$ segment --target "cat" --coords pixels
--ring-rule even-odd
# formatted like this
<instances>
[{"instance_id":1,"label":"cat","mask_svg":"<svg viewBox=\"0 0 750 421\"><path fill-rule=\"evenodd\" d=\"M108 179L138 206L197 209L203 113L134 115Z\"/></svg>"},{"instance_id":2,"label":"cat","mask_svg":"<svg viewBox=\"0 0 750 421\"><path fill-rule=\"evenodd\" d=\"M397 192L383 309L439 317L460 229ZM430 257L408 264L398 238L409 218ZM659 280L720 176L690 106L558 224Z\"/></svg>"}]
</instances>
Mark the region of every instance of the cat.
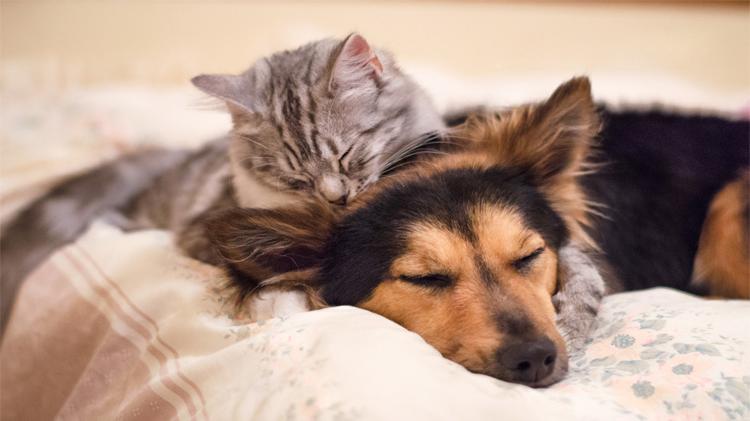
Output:
<instances>
[{"instance_id":1,"label":"cat","mask_svg":"<svg viewBox=\"0 0 750 421\"><path fill-rule=\"evenodd\" d=\"M274 207L289 203L299 192L316 195L331 203L343 205L375 180L390 164L421 143L424 134L441 131L444 127L441 116L418 85L399 70L390 53L372 48L359 34L352 34L342 42L330 39L308 44L296 50L283 52L261 60L242 75L202 75L193 79L193 83L204 92L225 101L233 119L234 126L230 157L238 201L242 207Z\"/></svg>"},{"instance_id":2,"label":"cat","mask_svg":"<svg viewBox=\"0 0 750 421\"><path fill-rule=\"evenodd\" d=\"M19 284L28 273L57 248L73 241L96 219L102 217L125 229L148 228L168 229L175 233L177 244L190 256L208 263L219 263L200 222L201 215L229 206L271 208L284 206L302 198L316 197L332 207L344 206L383 174L414 154L420 146L445 129L442 117L420 86L399 69L390 53L372 47L360 34L352 33L343 40L324 39L261 59L240 75L199 75L191 82L203 92L224 102L232 118L233 127L228 137L213 141L197 151L161 151L155 155L145 152L122 158L67 181L23 210L4 228L0 249L4 264L0 267L3 327Z\"/></svg>"}]
</instances>

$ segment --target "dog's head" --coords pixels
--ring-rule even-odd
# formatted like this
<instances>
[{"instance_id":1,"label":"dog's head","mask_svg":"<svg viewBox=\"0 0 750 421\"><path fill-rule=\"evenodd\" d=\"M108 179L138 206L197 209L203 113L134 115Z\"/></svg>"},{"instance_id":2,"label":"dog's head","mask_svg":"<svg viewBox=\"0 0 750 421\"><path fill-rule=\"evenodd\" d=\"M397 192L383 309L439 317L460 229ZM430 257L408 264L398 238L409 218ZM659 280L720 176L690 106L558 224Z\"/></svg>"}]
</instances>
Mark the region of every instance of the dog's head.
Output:
<instances>
[{"instance_id":1,"label":"dog's head","mask_svg":"<svg viewBox=\"0 0 750 421\"><path fill-rule=\"evenodd\" d=\"M418 165L375 186L345 215L334 215L314 205L294 210L233 210L212 220L210 230L222 254L236 262L250 255L254 265L270 268L269 274L289 272L276 278L313 288L327 305L355 305L378 313L417 333L447 357L472 371L538 387L560 380L567 367L566 347L555 325L555 311L551 298L558 284L558 249L566 240L589 241L582 227L586 222L586 201L576 181L599 125L587 78L578 78L564 84L544 103L519 107L502 114L473 118L455 136L468 144L461 151ZM235 276L246 276L251 270L233 265Z\"/></svg>"}]
</instances>

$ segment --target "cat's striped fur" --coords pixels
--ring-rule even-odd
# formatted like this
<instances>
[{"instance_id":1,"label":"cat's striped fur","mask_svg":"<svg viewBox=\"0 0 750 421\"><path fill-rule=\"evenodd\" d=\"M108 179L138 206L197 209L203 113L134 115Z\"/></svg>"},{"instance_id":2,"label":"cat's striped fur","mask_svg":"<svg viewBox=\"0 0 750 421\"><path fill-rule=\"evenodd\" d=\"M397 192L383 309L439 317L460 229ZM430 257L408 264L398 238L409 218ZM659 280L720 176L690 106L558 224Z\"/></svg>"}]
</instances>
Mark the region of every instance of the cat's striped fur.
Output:
<instances>
[{"instance_id":1,"label":"cat's striped fur","mask_svg":"<svg viewBox=\"0 0 750 421\"><path fill-rule=\"evenodd\" d=\"M106 218L110 223L123 224L124 218L116 210L126 205L138 194L162 174L186 158L186 153L178 151L147 150L121 158L114 162L102 165L83 174L74 177L53 189L43 197L33 202L12 220L3 226L0 241L0 295L1 299L0 318L0 333L5 326L17 290L23 278L56 249L76 239L96 218Z\"/></svg>"},{"instance_id":2,"label":"cat's striped fur","mask_svg":"<svg viewBox=\"0 0 750 421\"><path fill-rule=\"evenodd\" d=\"M337 204L344 204L378 178L381 173L422 142L424 133L442 130L442 120L420 88L399 70L390 54L384 51L372 49L361 36L353 34L343 42L330 39L308 44L293 51L287 51L262 59L241 75L201 75L192 80L203 91L226 101L234 121L231 149L232 166L240 204L245 207L274 206L287 203L301 192ZM267 198L259 203L257 194L262 194Z\"/></svg>"},{"instance_id":3,"label":"cat's striped fur","mask_svg":"<svg viewBox=\"0 0 750 421\"><path fill-rule=\"evenodd\" d=\"M189 255L211 263L216 262L200 222L201 215L229 206L272 208L314 196L333 206L343 205L395 164L413 153L427 139L426 135L444 129L441 117L417 84L399 70L390 54L373 48L357 33L342 40L326 39L261 59L241 75L200 75L192 81L201 90L224 101L233 119L233 129L228 138L217 140L195 152L177 151L153 155L142 153L120 159L67 181L20 213L3 231L1 275L3 326L19 283L33 268L57 248L74 240L98 217L117 214L117 223L127 228L151 227L171 230L177 234L177 242Z\"/></svg>"}]
</instances>

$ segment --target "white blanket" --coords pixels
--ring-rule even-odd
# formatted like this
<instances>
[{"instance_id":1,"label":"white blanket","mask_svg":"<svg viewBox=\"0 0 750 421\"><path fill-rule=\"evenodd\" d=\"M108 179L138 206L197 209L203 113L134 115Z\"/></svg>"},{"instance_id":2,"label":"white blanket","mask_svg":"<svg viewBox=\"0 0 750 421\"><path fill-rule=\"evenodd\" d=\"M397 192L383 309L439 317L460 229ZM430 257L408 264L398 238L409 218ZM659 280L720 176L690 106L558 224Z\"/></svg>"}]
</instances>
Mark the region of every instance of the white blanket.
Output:
<instances>
[{"instance_id":1,"label":"white blanket","mask_svg":"<svg viewBox=\"0 0 750 421\"><path fill-rule=\"evenodd\" d=\"M663 288L606 297L592 343L571 361L572 371L566 380L547 389L534 389L471 373L444 358L418 336L377 315L352 307L331 308L253 323L233 318L218 287L222 279L218 270L179 255L167 233L155 231L124 234L113 227L97 224L79 242L57 253L28 279L22 290L0 351L1 414L3 419L126 419L383 420L477 420L746 419L750 418L750 302L705 300Z\"/></svg>"}]
</instances>

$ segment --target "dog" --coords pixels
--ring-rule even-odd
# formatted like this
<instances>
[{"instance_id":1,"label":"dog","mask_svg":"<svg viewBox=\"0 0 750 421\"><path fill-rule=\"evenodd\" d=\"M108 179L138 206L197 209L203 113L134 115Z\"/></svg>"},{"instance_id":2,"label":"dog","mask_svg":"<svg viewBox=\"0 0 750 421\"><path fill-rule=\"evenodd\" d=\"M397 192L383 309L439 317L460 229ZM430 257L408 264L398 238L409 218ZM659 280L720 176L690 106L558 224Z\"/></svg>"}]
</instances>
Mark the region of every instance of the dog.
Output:
<instances>
[{"instance_id":1,"label":"dog","mask_svg":"<svg viewBox=\"0 0 750 421\"><path fill-rule=\"evenodd\" d=\"M419 334L446 357L474 372L534 387L545 387L562 379L567 371L568 351L558 318L568 302L560 297L564 272L560 265L561 253L579 252L567 260L580 260L604 276L607 293L663 285L711 295L749 298L747 137L750 132L747 122L737 122L738 138L717 139L715 146L727 149L712 158L686 140L678 150L647 142L620 144L592 99L589 79L580 76L561 85L546 101L471 117L453 133L452 149L381 180L341 214L311 202L292 209L232 209L206 219L208 230L241 301L260 287L303 288L309 293L311 307L354 305L384 316ZM582 284L566 297L591 296L572 307L590 320L606 288ZM688 166L696 158L717 171L695 169L710 179L702 180Z\"/></svg>"}]
</instances>

